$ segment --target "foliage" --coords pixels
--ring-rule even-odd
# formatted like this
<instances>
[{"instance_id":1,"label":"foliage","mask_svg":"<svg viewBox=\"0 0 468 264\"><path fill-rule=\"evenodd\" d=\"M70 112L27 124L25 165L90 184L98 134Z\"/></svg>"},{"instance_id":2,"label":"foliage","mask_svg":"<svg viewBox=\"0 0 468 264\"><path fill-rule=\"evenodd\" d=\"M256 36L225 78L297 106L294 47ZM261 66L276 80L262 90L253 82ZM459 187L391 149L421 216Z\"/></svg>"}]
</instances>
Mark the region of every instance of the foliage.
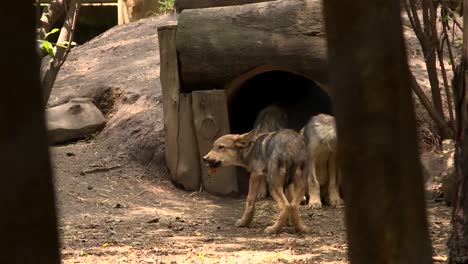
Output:
<instances>
[{"instance_id":1,"label":"foliage","mask_svg":"<svg viewBox=\"0 0 468 264\"><path fill-rule=\"evenodd\" d=\"M160 5L159 11L164 13L169 12L173 12L174 10L174 0L161 0L159 1Z\"/></svg>"},{"instance_id":2,"label":"foliage","mask_svg":"<svg viewBox=\"0 0 468 264\"><path fill-rule=\"evenodd\" d=\"M48 37L53 34L60 31L58 28L55 28L50 31L50 32L46 34L42 40L38 40L38 45L40 50L43 50L52 57L54 57L56 53L56 45L55 45L51 42L47 40Z\"/></svg>"},{"instance_id":3,"label":"foliage","mask_svg":"<svg viewBox=\"0 0 468 264\"><path fill-rule=\"evenodd\" d=\"M52 57L52 58L55 57L57 51L57 47L67 48L69 44L68 41L59 43L54 43L47 40L49 36L56 33L60 31L60 29L56 28L55 28L45 35L43 39L37 40L38 42L38 47L39 49L44 51ZM72 41L72 46L76 45L76 43Z\"/></svg>"}]
</instances>

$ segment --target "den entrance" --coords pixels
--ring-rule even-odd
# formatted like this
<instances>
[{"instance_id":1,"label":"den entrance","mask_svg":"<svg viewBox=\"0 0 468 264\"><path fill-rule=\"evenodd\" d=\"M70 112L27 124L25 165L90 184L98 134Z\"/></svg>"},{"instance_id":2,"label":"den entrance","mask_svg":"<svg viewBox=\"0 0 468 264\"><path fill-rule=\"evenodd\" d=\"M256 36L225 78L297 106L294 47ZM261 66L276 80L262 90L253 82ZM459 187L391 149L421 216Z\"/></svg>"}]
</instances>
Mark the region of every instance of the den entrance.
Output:
<instances>
[{"instance_id":1,"label":"den entrance","mask_svg":"<svg viewBox=\"0 0 468 264\"><path fill-rule=\"evenodd\" d=\"M237 134L248 132L252 129L255 122L256 117L261 110L271 104L276 104L284 108L288 115L289 123L289 127L298 131L307 123L311 116L321 113L331 114L332 105L331 100L327 93L320 88L314 81L293 73L282 71L269 71L254 76L236 87L230 88L228 102L229 116L231 132ZM245 194L248 192L248 178L247 173L244 169L239 168L237 173L240 193Z\"/></svg>"}]
</instances>

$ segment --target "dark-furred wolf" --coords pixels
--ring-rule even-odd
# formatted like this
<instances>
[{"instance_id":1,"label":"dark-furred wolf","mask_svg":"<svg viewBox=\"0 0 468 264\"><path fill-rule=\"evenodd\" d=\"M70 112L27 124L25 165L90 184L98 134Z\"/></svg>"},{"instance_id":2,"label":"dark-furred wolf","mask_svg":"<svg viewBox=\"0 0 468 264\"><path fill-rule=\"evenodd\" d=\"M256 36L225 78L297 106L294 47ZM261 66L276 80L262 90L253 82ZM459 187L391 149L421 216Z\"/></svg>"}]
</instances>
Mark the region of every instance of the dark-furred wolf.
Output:
<instances>
[{"instance_id":1,"label":"dark-furred wolf","mask_svg":"<svg viewBox=\"0 0 468 264\"><path fill-rule=\"evenodd\" d=\"M284 109L279 106L272 104L262 109L257 116L254 124L254 128L256 133L260 133L275 132L287 128L288 124L288 118L287 114ZM267 197L268 188L266 180L262 179L260 183L260 187L257 198L260 199Z\"/></svg>"},{"instance_id":2,"label":"dark-furred wolf","mask_svg":"<svg viewBox=\"0 0 468 264\"><path fill-rule=\"evenodd\" d=\"M295 131L288 129L284 129L279 131L270 133L258 133L254 130L244 134L230 134L222 136L213 143L213 148L203 159L209 168L210 174L214 175L218 167L234 165L244 167L250 172L249 189L244 214L234 225L240 227L249 226L252 222L255 210L255 204L262 179L266 179L271 195L278 205L280 211L276 222L264 230L266 234L279 233L290 217L297 232L306 232L307 229L300 219L299 205L306 191L307 180L304 171L306 165L307 153L303 138Z\"/></svg>"},{"instance_id":3,"label":"dark-furred wolf","mask_svg":"<svg viewBox=\"0 0 468 264\"><path fill-rule=\"evenodd\" d=\"M335 117L325 114L320 114L311 118L304 128L300 131L304 138L308 153L307 172L309 200L307 205L311 208L321 208L322 206L320 193L322 188L328 195L328 201L331 206L338 206L343 204L339 191L339 177L336 159L337 139L335 121ZM326 168L317 174L318 166Z\"/></svg>"}]
</instances>

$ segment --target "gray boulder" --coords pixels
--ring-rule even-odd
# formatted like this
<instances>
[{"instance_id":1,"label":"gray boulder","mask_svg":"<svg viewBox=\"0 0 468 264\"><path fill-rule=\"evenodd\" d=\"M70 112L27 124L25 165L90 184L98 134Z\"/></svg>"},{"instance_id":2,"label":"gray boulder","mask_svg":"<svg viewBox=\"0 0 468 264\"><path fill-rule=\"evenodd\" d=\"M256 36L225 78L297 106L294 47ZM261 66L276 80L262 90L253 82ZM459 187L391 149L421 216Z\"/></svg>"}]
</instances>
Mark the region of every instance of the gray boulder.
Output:
<instances>
[{"instance_id":1,"label":"gray boulder","mask_svg":"<svg viewBox=\"0 0 468 264\"><path fill-rule=\"evenodd\" d=\"M451 205L454 197L454 153L455 149L453 140L444 140L442 144L442 152L437 153L431 152L422 153L420 157L424 178L426 193L429 199L434 199L439 200L441 197L447 205Z\"/></svg>"},{"instance_id":2,"label":"gray boulder","mask_svg":"<svg viewBox=\"0 0 468 264\"><path fill-rule=\"evenodd\" d=\"M47 125L48 131L49 139L52 144L60 143L85 137L93 133L100 131L105 125L105 118L101 112L93 103L91 99L87 98L76 98L70 100L68 103L47 109L46 110Z\"/></svg>"},{"instance_id":3,"label":"gray boulder","mask_svg":"<svg viewBox=\"0 0 468 264\"><path fill-rule=\"evenodd\" d=\"M454 201L455 197L455 191L456 187L455 182L455 159L454 161L455 146L453 140L445 140L443 143L443 150L442 159L444 163L445 169L441 176L442 191L443 195L444 202L448 205L452 205Z\"/></svg>"}]
</instances>

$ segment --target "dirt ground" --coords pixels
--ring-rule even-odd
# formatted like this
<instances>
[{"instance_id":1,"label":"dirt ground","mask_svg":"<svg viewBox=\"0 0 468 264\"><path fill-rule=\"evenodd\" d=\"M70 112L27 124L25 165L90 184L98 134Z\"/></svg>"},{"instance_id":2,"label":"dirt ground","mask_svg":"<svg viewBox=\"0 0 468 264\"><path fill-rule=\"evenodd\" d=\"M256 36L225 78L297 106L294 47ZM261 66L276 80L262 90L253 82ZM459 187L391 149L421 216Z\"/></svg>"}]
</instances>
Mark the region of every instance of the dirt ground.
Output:
<instances>
[{"instance_id":1,"label":"dirt ground","mask_svg":"<svg viewBox=\"0 0 468 264\"><path fill-rule=\"evenodd\" d=\"M128 25L115 27L97 38L73 50L62 70L52 93L49 106L63 103L74 97L85 96L92 97L106 116L107 124L102 132L89 138L51 148L56 185L63 263L347 263L343 208L334 209L329 207L319 210L302 210L302 217L311 231L305 235L295 235L289 227L282 234L269 236L263 234L263 229L274 221L276 210L274 203L268 199L259 202L253 226L249 228L237 228L232 224L241 216L244 205L244 198L220 198L201 192L190 193L175 188L167 178L167 171L164 165L164 139L159 71L159 56L156 30L157 26L174 23L175 17L168 15L144 19ZM450 209L441 203L428 201L430 228L436 262L443 262L446 257L446 243L450 227Z\"/></svg>"},{"instance_id":2,"label":"dirt ground","mask_svg":"<svg viewBox=\"0 0 468 264\"><path fill-rule=\"evenodd\" d=\"M346 248L342 208L335 209L327 207L323 209L310 211L302 209L302 217L311 230L307 235L297 235L292 232L292 228L286 228L283 234L269 236L263 235L263 228L272 223L277 212L274 203L268 199L260 202L252 228L237 228L232 225L242 213L245 199L219 198L203 193L189 193L176 189L164 177L149 177L145 167L132 165L120 157L111 155L91 141L53 148L53 156L57 180L60 215L60 231L63 243L62 250L64 263L346 263ZM450 227L449 217L450 213L449 208L440 203L429 203L430 225L436 259L441 261L445 260L446 252L445 245ZM98 169L108 168L104 172Z\"/></svg>"}]
</instances>

